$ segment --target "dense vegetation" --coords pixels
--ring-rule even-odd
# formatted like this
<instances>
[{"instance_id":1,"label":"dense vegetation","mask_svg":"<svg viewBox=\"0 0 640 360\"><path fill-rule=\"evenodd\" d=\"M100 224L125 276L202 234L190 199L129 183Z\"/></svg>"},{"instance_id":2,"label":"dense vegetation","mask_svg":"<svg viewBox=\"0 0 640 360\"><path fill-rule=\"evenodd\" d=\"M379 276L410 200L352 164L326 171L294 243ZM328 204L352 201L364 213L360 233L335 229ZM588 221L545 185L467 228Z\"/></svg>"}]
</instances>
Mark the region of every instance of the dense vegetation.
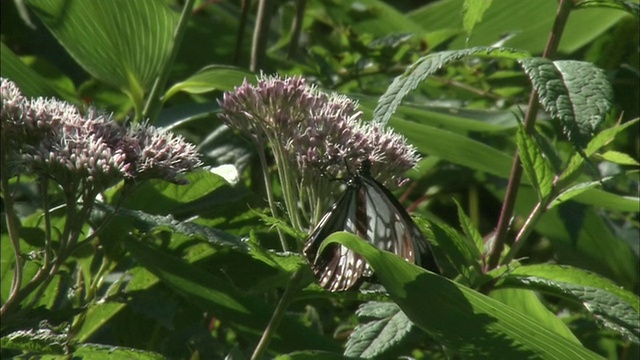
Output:
<instances>
[{"instance_id":1,"label":"dense vegetation","mask_svg":"<svg viewBox=\"0 0 640 360\"><path fill-rule=\"evenodd\" d=\"M301 0L291 1L19 0L2 2L2 217L1 356L6 357L145 359L252 358L304 359L375 358L458 359L589 358L636 359L640 356L639 279L640 178L638 2L618 0L461 1ZM325 239L323 246L343 245L364 257L375 274L360 287L335 293L320 287L302 250L308 234L344 191L354 159L369 150L345 133L369 135L371 154L384 153L373 176L388 186L428 240L442 271L438 275L370 245L351 233L338 232ZM397 166L402 148L422 154L416 166ZM321 163L337 148L346 159ZM403 144L378 145L390 137Z\"/></svg>"}]
</instances>

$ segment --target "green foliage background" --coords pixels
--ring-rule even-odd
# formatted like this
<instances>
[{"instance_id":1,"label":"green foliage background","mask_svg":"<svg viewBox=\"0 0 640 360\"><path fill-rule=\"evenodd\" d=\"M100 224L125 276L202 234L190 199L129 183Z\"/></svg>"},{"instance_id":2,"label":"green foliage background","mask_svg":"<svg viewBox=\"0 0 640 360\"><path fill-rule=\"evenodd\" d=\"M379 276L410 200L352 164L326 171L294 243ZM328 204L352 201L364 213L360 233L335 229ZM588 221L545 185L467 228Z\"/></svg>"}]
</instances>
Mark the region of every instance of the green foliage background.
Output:
<instances>
[{"instance_id":1,"label":"green foliage background","mask_svg":"<svg viewBox=\"0 0 640 360\"><path fill-rule=\"evenodd\" d=\"M99 237L79 249L33 304L2 318L2 357L60 357L143 359L251 358L283 296L290 301L262 356L283 359L376 358L585 358L634 359L639 357L639 176L640 141L638 124L640 89L637 1L576 0L553 58L542 57L558 11L559 1L341 1L335 0L273 1L259 70L266 74L301 75L323 89L358 99L366 119L386 123L419 149L425 158L409 175L411 184L396 193L433 244L444 274L439 277L340 232L330 238L364 254L387 293L364 290L330 294L316 285L307 261L296 252L281 253L275 227L290 230L284 220L269 217L255 149L246 139L221 125L217 99L246 79L252 82L251 45L258 4L251 3L245 23L240 1L74 0L2 1L2 76L15 82L26 96L56 97L81 106L89 104L114 112L121 121L143 121L180 133L197 145L207 166L234 165L240 181L231 184L215 171L200 170L188 175L185 187L153 180L143 184L124 203ZM13 179L13 196L20 200L21 246L24 257L43 246L40 202L33 179ZM500 268L486 268L516 150L521 154L524 171ZM6 302L16 262L3 220L2 237L2 303ZM117 186L105 192L104 201L87 226L95 229L118 202L123 187ZM533 88L542 103L533 135L521 126ZM306 235L290 231L288 240L298 252ZM300 36L295 33L296 6L303 4ZM27 261L25 278L37 270L37 261ZM187 5L193 6L188 18L180 14ZM60 225L65 218L54 212L53 219Z\"/></svg>"}]
</instances>

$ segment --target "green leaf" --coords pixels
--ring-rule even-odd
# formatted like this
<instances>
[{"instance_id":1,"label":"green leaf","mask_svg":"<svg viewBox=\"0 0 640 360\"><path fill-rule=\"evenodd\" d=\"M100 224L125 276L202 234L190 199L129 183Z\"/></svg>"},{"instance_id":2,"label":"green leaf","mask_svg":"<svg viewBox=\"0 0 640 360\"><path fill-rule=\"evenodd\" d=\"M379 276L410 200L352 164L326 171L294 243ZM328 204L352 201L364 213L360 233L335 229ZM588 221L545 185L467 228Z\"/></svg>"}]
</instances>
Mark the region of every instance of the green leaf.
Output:
<instances>
[{"instance_id":1,"label":"green leaf","mask_svg":"<svg viewBox=\"0 0 640 360\"><path fill-rule=\"evenodd\" d=\"M616 9L623 10L637 17L638 17L640 10L640 5L636 2L632 1L620 0L578 0L574 2L574 7L578 9L595 7L598 8L611 8Z\"/></svg>"},{"instance_id":2,"label":"green leaf","mask_svg":"<svg viewBox=\"0 0 640 360\"><path fill-rule=\"evenodd\" d=\"M125 200L125 206L132 209L140 210L152 213L170 213L177 216L188 210L187 207L199 204L203 206L215 206L220 205L219 201L223 194L230 193L234 191L223 178L208 171L203 169L198 170L187 173L184 177L188 184L184 185L179 185L163 180L153 179L145 182L136 188L135 192Z\"/></svg>"},{"instance_id":3,"label":"green leaf","mask_svg":"<svg viewBox=\"0 0 640 360\"><path fill-rule=\"evenodd\" d=\"M20 330L9 333L1 338L0 342L2 349L7 349L20 350L28 352L41 353L58 354L62 355L65 354L69 340L68 328L60 331L45 326L37 329Z\"/></svg>"},{"instance_id":4,"label":"green leaf","mask_svg":"<svg viewBox=\"0 0 640 360\"><path fill-rule=\"evenodd\" d=\"M613 141L619 133L628 129L633 125L639 122L640 118L636 118L625 122L622 124L618 124L610 128L605 129L597 134L589 143L585 151L586 155L589 156L595 153L603 147Z\"/></svg>"},{"instance_id":5,"label":"green leaf","mask_svg":"<svg viewBox=\"0 0 640 360\"><path fill-rule=\"evenodd\" d=\"M515 286L543 292L573 301L584 306L586 310L593 314L603 325L621 334L631 341L640 343L640 325L637 320L639 315L639 298L632 293L623 289L607 279L580 269L566 266L544 264L540 265L521 266L516 268L503 277L501 283L508 287Z\"/></svg>"},{"instance_id":6,"label":"green leaf","mask_svg":"<svg viewBox=\"0 0 640 360\"><path fill-rule=\"evenodd\" d=\"M356 17L350 25L358 33L367 33L376 37L387 36L393 33L408 33L419 34L423 33L421 26L417 23L410 20L393 6L382 0L362 0L355 3L345 2L346 8L341 8L335 3L331 3L326 7L336 12L353 13L357 14ZM345 15L341 14L337 17L342 17Z\"/></svg>"},{"instance_id":7,"label":"green leaf","mask_svg":"<svg viewBox=\"0 0 640 360\"><path fill-rule=\"evenodd\" d=\"M450 226L443 222L437 221L430 221L428 227L425 225L426 221L420 218L414 218L419 227L423 230L427 227L426 235L428 239L432 240L438 246L433 250L439 255L438 249L442 249L442 256L437 256L438 259L445 257L453 269L459 274L472 283L481 272L481 252L471 240L467 237L463 236ZM445 264L439 259L439 264L443 268Z\"/></svg>"},{"instance_id":8,"label":"green leaf","mask_svg":"<svg viewBox=\"0 0 640 360\"><path fill-rule=\"evenodd\" d=\"M395 78L385 93L380 98L378 105L375 110L373 120L375 122L386 125L389 120L406 95L411 91L415 89L430 75L434 73L446 65L450 63L471 55L498 58L519 59L527 56L527 53L513 49L478 47L464 50L446 51L430 54L419 59L414 63L401 75Z\"/></svg>"},{"instance_id":9,"label":"green leaf","mask_svg":"<svg viewBox=\"0 0 640 360\"><path fill-rule=\"evenodd\" d=\"M552 200L549 204L547 208L550 209L564 202L569 200L582 193L590 189L601 185L602 183L599 181L593 181L587 182L579 183L565 190Z\"/></svg>"},{"instance_id":10,"label":"green leaf","mask_svg":"<svg viewBox=\"0 0 640 360\"><path fill-rule=\"evenodd\" d=\"M496 149L468 137L434 127L394 118L390 125L393 129L402 134L421 152L473 169L489 173L502 178L508 178L511 170L512 157ZM468 155L473 153L473 157Z\"/></svg>"},{"instance_id":11,"label":"green leaf","mask_svg":"<svg viewBox=\"0 0 640 360\"><path fill-rule=\"evenodd\" d=\"M163 231L170 229L176 232L189 236L195 236L205 240L210 243L237 250L248 251L248 246L238 238L217 229L201 225L188 221L178 221L171 215L164 216L160 215L152 215L141 211L125 209L119 209L118 214L135 220L134 225L140 230L145 232L158 231Z\"/></svg>"},{"instance_id":12,"label":"green leaf","mask_svg":"<svg viewBox=\"0 0 640 360\"><path fill-rule=\"evenodd\" d=\"M532 83L545 110L555 119L559 120L567 139L578 149L583 149L589 141L598 124L602 122L612 105L613 92L604 72L589 63L574 61L558 61L554 62L545 58L526 58L519 61Z\"/></svg>"},{"instance_id":13,"label":"green leaf","mask_svg":"<svg viewBox=\"0 0 640 360\"><path fill-rule=\"evenodd\" d=\"M163 101L166 101L178 92L182 91L193 94L199 94L209 92L214 90L231 91L234 87L239 86L246 80L250 83L256 83L256 75L246 70L236 67L220 65L212 65L206 67L182 82L178 82L169 89L164 96Z\"/></svg>"},{"instance_id":14,"label":"green leaf","mask_svg":"<svg viewBox=\"0 0 640 360\"><path fill-rule=\"evenodd\" d=\"M475 0L465 0L463 8L463 12L464 16L463 21L464 28L470 36L475 25L481 21L483 15L487 9L491 6L492 0L481 1Z\"/></svg>"},{"instance_id":15,"label":"green leaf","mask_svg":"<svg viewBox=\"0 0 640 360\"><path fill-rule=\"evenodd\" d=\"M165 62L173 44L173 33L177 23L178 14L170 10L165 3L152 0L129 1L125 0L108 0L97 2L89 0L79 0L70 2L62 0L30 0L29 4L31 8L75 60L90 74L100 80L124 91L137 103L141 102L145 93L150 89Z\"/></svg>"},{"instance_id":16,"label":"green leaf","mask_svg":"<svg viewBox=\"0 0 640 360\"><path fill-rule=\"evenodd\" d=\"M219 105L215 100L210 102L202 103L194 103L190 102L178 104L174 106L163 108L157 120L153 125L168 131L175 131L174 129L194 121L201 119L213 117L220 109Z\"/></svg>"},{"instance_id":17,"label":"green leaf","mask_svg":"<svg viewBox=\"0 0 640 360\"><path fill-rule=\"evenodd\" d=\"M550 165L547 161L537 143L525 132L524 128L519 127L517 133L516 141L518 146L519 153L524 170L538 194L540 202L549 195L553 187L554 175L553 171Z\"/></svg>"},{"instance_id":18,"label":"green leaf","mask_svg":"<svg viewBox=\"0 0 640 360\"><path fill-rule=\"evenodd\" d=\"M188 300L204 310L215 314L220 320L233 325L234 329L257 341L267 325L273 312L273 308L254 295L240 292L228 279L219 278L213 274L183 260L167 254L153 247L138 241L128 241L124 244L138 262L159 278L168 286ZM304 326L293 318L285 315L271 342L273 348L282 351L291 351L310 348L322 350L337 350L337 345L329 339Z\"/></svg>"},{"instance_id":19,"label":"green leaf","mask_svg":"<svg viewBox=\"0 0 640 360\"><path fill-rule=\"evenodd\" d=\"M79 345L76 350L71 353L72 357L89 360L105 360L109 359L120 360L145 360L166 359L166 357L158 353L132 348L99 344L93 344L90 343Z\"/></svg>"},{"instance_id":20,"label":"green leaf","mask_svg":"<svg viewBox=\"0 0 640 360\"><path fill-rule=\"evenodd\" d=\"M124 277L111 286L105 298L101 301L90 303L85 314L85 318L77 332L75 339L80 343L86 342L92 336L99 331L114 317L121 311L126 308L127 303L118 300L117 297L113 298L108 297L114 292L119 291L120 286L124 280ZM147 270L141 267L135 267L126 272L127 278L126 286L122 292L126 294L131 293L142 292L151 288L159 283L159 279Z\"/></svg>"},{"instance_id":21,"label":"green leaf","mask_svg":"<svg viewBox=\"0 0 640 360\"><path fill-rule=\"evenodd\" d=\"M636 196L625 196L608 192L598 188L591 188L578 194L573 199L583 204L593 205L607 209L635 213L640 212L640 198Z\"/></svg>"},{"instance_id":22,"label":"green leaf","mask_svg":"<svg viewBox=\"0 0 640 360\"><path fill-rule=\"evenodd\" d=\"M360 306L356 314L361 321L366 321L368 322L359 324L350 335L346 345L344 355L348 357L357 358L390 358L393 351L404 341L414 328L413 324L400 309L395 303L369 302Z\"/></svg>"},{"instance_id":23,"label":"green leaf","mask_svg":"<svg viewBox=\"0 0 640 360\"><path fill-rule=\"evenodd\" d=\"M640 164L628 154L616 151L611 150L603 153L601 156L604 160L612 162L617 164L624 165L640 165Z\"/></svg>"},{"instance_id":24,"label":"green leaf","mask_svg":"<svg viewBox=\"0 0 640 360\"><path fill-rule=\"evenodd\" d=\"M560 194L548 205L548 209L572 199L581 203L614 210L635 213L640 212L640 198L636 197L620 195L605 191L599 188L603 184L620 176L630 176L638 171L632 170L615 176L605 177L598 181L584 182L574 185L565 190Z\"/></svg>"},{"instance_id":25,"label":"green leaf","mask_svg":"<svg viewBox=\"0 0 640 360\"><path fill-rule=\"evenodd\" d=\"M568 90L576 120L581 129L593 133L598 125L601 124L612 107L613 97L613 90L605 72L601 69L588 62L569 60L559 60L552 62L562 75L564 83Z\"/></svg>"},{"instance_id":26,"label":"green leaf","mask_svg":"<svg viewBox=\"0 0 640 360\"><path fill-rule=\"evenodd\" d=\"M450 49L464 49L476 46L489 46L498 42L506 46L538 54L543 52L546 43L540 39L546 39L553 26L558 5L558 1L522 1L516 2L504 1L492 1L492 5L483 16L483 20L474 27L473 37L469 38L466 33L461 31L461 35L451 41L448 45ZM628 15L618 10L599 8L572 12L570 18L562 34L562 40L559 45L558 52L562 54L571 54L585 47L606 32ZM408 17L414 22L419 24L427 31L431 31L443 29L463 29L463 15L461 11L464 0L439 0L428 4L409 13Z\"/></svg>"},{"instance_id":27,"label":"green leaf","mask_svg":"<svg viewBox=\"0 0 640 360\"><path fill-rule=\"evenodd\" d=\"M586 147L585 152L586 156L590 156L615 139L618 134L640 121L640 118L634 119L610 128L605 129L594 136ZM561 175L558 183L560 187L562 187L574 180L575 177L579 175L578 171L584 162L584 157L580 154L574 154L571 158L567 167Z\"/></svg>"},{"instance_id":28,"label":"green leaf","mask_svg":"<svg viewBox=\"0 0 640 360\"><path fill-rule=\"evenodd\" d=\"M41 214L37 213L22 221L20 232L19 246L21 255L25 261L23 262L22 283L22 288L26 285L28 281L36 275L41 266L41 262L38 258L34 259L25 258L25 254L36 254L44 249L44 231L38 227L41 218ZM1 245L0 251L1 259L0 270L1 298L3 304L10 294L16 264L12 242L6 230L6 226L2 226ZM51 293L46 293L47 297L51 296Z\"/></svg>"},{"instance_id":29,"label":"green leaf","mask_svg":"<svg viewBox=\"0 0 640 360\"><path fill-rule=\"evenodd\" d=\"M464 356L476 359L570 358L575 359L595 359L600 357L589 350L550 331L530 318L503 304L471 289L434 274L412 264L390 253L382 251L352 234L340 232L328 237L323 245L337 242L362 255L375 272L376 276L384 286L393 300L397 303L410 320L423 329L444 346Z\"/></svg>"},{"instance_id":30,"label":"green leaf","mask_svg":"<svg viewBox=\"0 0 640 360\"><path fill-rule=\"evenodd\" d=\"M69 94L62 94L55 88L47 80L30 68L15 54L4 43L0 43L0 50L2 54L0 58L0 73L2 77L15 83L25 97L53 96L69 100L73 100Z\"/></svg>"},{"instance_id":31,"label":"green leaf","mask_svg":"<svg viewBox=\"0 0 640 360\"><path fill-rule=\"evenodd\" d=\"M535 230L551 242L558 263L570 265L596 272L613 280L626 287L635 287L640 278L637 270L639 265L637 254L627 242L614 234L610 223L602 216L602 212L591 206L587 206L576 201L567 201L547 211L538 221L535 225ZM538 202L536 192L529 187L520 187L518 194L518 200L516 204L516 214L527 217ZM615 203L621 196L612 194L596 189L590 189L575 198L594 196L606 202L615 202L607 205L610 209L619 204ZM503 198L505 190L503 186L497 189L492 189L490 184L489 188L498 199ZM627 202L629 210L624 210L637 212L639 206L638 197L634 201ZM610 195L617 200L612 201L608 199ZM588 199L580 200L586 203Z\"/></svg>"},{"instance_id":32,"label":"green leaf","mask_svg":"<svg viewBox=\"0 0 640 360\"><path fill-rule=\"evenodd\" d=\"M457 208L459 221L464 232L468 240L467 243L471 243L475 245L473 253L476 260L480 260L484 247L484 242L481 235L472 221L465 213L458 201L454 199Z\"/></svg>"},{"instance_id":33,"label":"green leaf","mask_svg":"<svg viewBox=\"0 0 640 360\"><path fill-rule=\"evenodd\" d=\"M295 352L288 354L278 355L274 357L274 360L353 360L353 358L348 357L341 354L331 352L310 350L302 351Z\"/></svg>"},{"instance_id":34,"label":"green leaf","mask_svg":"<svg viewBox=\"0 0 640 360\"><path fill-rule=\"evenodd\" d=\"M546 307L535 292L530 290L514 289L496 289L492 290L489 296L507 305L536 320L541 325L563 337L580 345L580 342L563 321L550 311Z\"/></svg>"},{"instance_id":35,"label":"green leaf","mask_svg":"<svg viewBox=\"0 0 640 360\"><path fill-rule=\"evenodd\" d=\"M476 132L493 133L510 131L517 126L518 122L516 117L512 111L489 110L466 108L455 108L439 106L408 104L403 104L398 107L395 114L390 118L389 123L392 124L395 119L408 120L417 123L431 126L461 134L467 134L470 132ZM378 98L370 96L365 96L361 94L349 94L350 97L357 98L360 104L360 108L364 114L363 118L373 118L373 111L376 107Z\"/></svg>"}]
</instances>

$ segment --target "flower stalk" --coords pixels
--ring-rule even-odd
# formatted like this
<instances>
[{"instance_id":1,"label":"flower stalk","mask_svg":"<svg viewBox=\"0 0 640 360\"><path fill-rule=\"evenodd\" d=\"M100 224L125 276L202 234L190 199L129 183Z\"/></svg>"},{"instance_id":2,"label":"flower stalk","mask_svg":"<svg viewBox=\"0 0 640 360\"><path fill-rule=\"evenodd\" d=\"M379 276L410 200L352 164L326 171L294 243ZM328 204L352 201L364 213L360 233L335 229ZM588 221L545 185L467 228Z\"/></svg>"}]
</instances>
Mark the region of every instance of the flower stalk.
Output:
<instances>
[{"instance_id":1,"label":"flower stalk","mask_svg":"<svg viewBox=\"0 0 640 360\"><path fill-rule=\"evenodd\" d=\"M15 263L11 292L0 310L3 319L28 296L33 295L28 303L21 306L26 309L37 304L49 284L82 243L83 229L95 207L97 196L106 189L122 181L126 184L139 184L148 179L157 178L180 184L185 182L181 174L201 165L194 146L185 142L183 138L162 131L147 124L139 124L130 128L119 124L109 115L92 108L83 111L68 103L54 99L37 98L28 99L22 95L14 83L3 78L1 82L2 108L1 113L2 157L1 188L5 203L7 228L14 253ZM19 184L22 175L32 175L37 184L42 205L44 224L44 245L42 260L34 277L23 287L23 271L26 261L21 253L19 232L20 224L16 214L12 190L9 185L9 179L16 177ZM61 191L65 215L64 228L58 233L54 232L51 219L51 185L57 186ZM94 237L104 227L100 227L84 240ZM54 243L60 244L54 249Z\"/></svg>"},{"instance_id":2,"label":"flower stalk","mask_svg":"<svg viewBox=\"0 0 640 360\"><path fill-rule=\"evenodd\" d=\"M362 112L357 110L357 103L343 96L321 92L300 77L285 78L261 76L255 86L246 81L232 92L227 92L219 103L222 110L220 117L227 125L252 140L256 146L262 167L271 215L277 217L275 202L272 194L265 153L268 144L273 153L284 204L290 224L298 231L305 232L317 224L323 214L333 202L335 192L342 184L332 179L345 179L354 173L364 161L371 163L371 173L374 178L389 187L399 186L404 180L401 175L416 164L419 159L416 149L406 143L403 137L376 124L362 121ZM298 269L293 274L251 358L258 359L262 357L281 319L298 289L304 269ZM287 251L288 247L282 233L278 228L283 250Z\"/></svg>"},{"instance_id":3,"label":"flower stalk","mask_svg":"<svg viewBox=\"0 0 640 360\"><path fill-rule=\"evenodd\" d=\"M283 199L289 221L294 228L303 232L314 226L333 202L333 195L341 184L332 179L343 179L354 173L365 159L372 164L372 176L388 187L396 187L403 182L402 174L416 164L418 160L416 149L406 143L403 137L376 124L362 121L362 112L357 110L357 103L344 96L322 92L299 77L285 78L261 76L255 86L246 81L232 92L226 92L220 103L222 110L220 117L229 126L252 140L260 152L266 142L273 153ZM269 199L270 207L274 208L273 199ZM261 156L261 162L265 168L265 161Z\"/></svg>"}]
</instances>

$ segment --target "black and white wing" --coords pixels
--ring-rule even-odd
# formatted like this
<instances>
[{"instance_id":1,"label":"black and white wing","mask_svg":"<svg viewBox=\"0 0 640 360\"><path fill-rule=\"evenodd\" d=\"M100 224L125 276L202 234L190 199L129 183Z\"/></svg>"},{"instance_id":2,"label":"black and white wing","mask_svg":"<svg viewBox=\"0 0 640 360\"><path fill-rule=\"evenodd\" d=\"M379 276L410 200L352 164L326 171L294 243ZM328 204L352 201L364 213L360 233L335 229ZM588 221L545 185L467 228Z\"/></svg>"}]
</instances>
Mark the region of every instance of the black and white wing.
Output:
<instances>
[{"instance_id":1,"label":"black and white wing","mask_svg":"<svg viewBox=\"0 0 640 360\"><path fill-rule=\"evenodd\" d=\"M406 211L390 192L385 187L370 176L366 165L348 181L346 192L322 219L312 232L305 244L304 253L311 263L314 273L319 280L320 285L331 291L340 291L349 289L359 284L365 278L372 276L372 272L365 260L358 254L339 244L330 244L318 255L318 251L323 241L331 234L338 231L346 231L354 234L381 249L395 253L410 262L423 266L435 272L440 272L430 247L413 221Z\"/></svg>"},{"instance_id":2,"label":"black and white wing","mask_svg":"<svg viewBox=\"0 0 640 360\"><path fill-rule=\"evenodd\" d=\"M363 237L365 223L358 221L357 188L349 187L328 213L324 215L307 240L303 252L312 264L312 268L321 286L331 291L340 291L349 289L360 283L363 278L366 263L360 255L339 244L330 244L318 255L319 248L324 240L331 234L338 231L347 231Z\"/></svg>"}]
</instances>

